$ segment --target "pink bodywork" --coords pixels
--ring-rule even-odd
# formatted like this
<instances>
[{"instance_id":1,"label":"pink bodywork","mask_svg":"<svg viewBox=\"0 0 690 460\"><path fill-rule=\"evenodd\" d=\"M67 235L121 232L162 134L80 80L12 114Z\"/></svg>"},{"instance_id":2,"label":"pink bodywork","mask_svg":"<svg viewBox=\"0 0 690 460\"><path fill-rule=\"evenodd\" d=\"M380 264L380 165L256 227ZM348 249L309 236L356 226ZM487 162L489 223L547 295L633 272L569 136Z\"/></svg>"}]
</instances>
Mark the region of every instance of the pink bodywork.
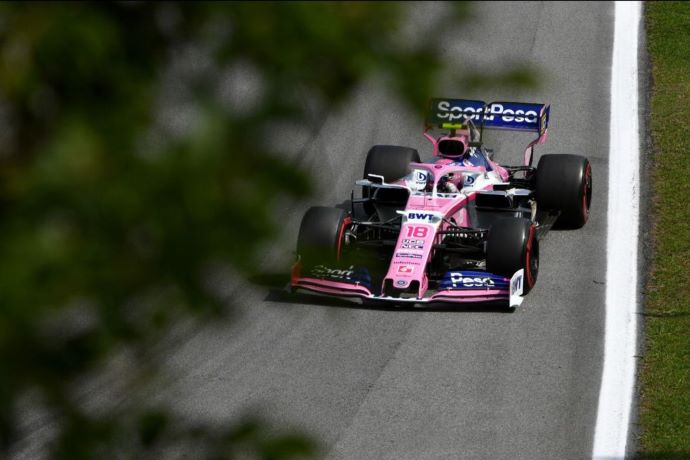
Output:
<instances>
[{"instance_id":1,"label":"pink bodywork","mask_svg":"<svg viewBox=\"0 0 690 460\"><path fill-rule=\"evenodd\" d=\"M380 288L381 294L387 281L395 288L408 290L413 282L419 283L416 297L387 297L375 292L360 284L303 276L301 262L297 261L292 267L291 282L293 289L299 288L326 294L418 303L439 301L459 303L466 302L479 302L504 299L511 295L510 289L492 289L488 288L455 290L443 290L427 294L428 286L426 267L432 256L433 245L441 243L444 236L436 233L451 228L451 222L458 227L475 227L469 220L467 205L476 198L476 193L493 189L494 184L508 182L509 172L497 163L487 159L493 171L489 172L483 167L469 166L448 157L439 158L439 143L445 140L456 140L462 142L466 149L470 144L470 132L467 126L437 138L431 135L428 127L423 134L433 145L433 156L438 159L433 163L410 163L411 170L424 169L434 175L433 193L418 192L408 186L404 178L392 184L409 190L410 194L405 210L400 212L403 216L402 226L388 271ZM534 146L547 140L548 106L542 106L539 115L540 120L546 120L540 127L538 137L528 144L524 151L523 160L525 166L531 166ZM440 178L451 172L455 174L452 181L459 191L458 193L438 193L437 188ZM471 183L465 179L469 176L474 179ZM483 178L475 183L474 178ZM505 277L503 281L512 281Z\"/></svg>"},{"instance_id":2,"label":"pink bodywork","mask_svg":"<svg viewBox=\"0 0 690 460\"><path fill-rule=\"evenodd\" d=\"M410 163L410 170L426 170L434 177L434 191L430 193L418 192L409 189L405 184L404 178L393 184L410 190L410 195L405 209L401 229L389 268L383 282L389 280L393 286L402 289L409 288L412 282L419 282L419 288L416 298L395 298L396 301L425 302L441 301L446 302L479 302L505 298L510 294L507 289L456 290L443 290L430 295L425 295L428 288L426 266L432 255L432 244L440 243L444 235L437 235L437 230L448 230L452 222L459 227L472 227L466 205L475 199L476 192L493 189L493 183L505 182L508 178L508 172L495 162L490 162L495 174L480 187L463 187L466 177L487 177L485 168L460 165L449 159L440 159L433 163ZM291 287L334 295L386 299L364 286L307 276L302 276L300 262L293 265ZM459 193L441 193L436 190L440 178L451 172L455 174L453 182L458 187ZM404 254L411 257L398 257L399 254Z\"/></svg>"},{"instance_id":3,"label":"pink bodywork","mask_svg":"<svg viewBox=\"0 0 690 460\"><path fill-rule=\"evenodd\" d=\"M472 227L466 205L475 198L477 191L493 189L493 184L488 183L479 189L473 187L469 190L463 187L462 181L467 176L483 175L486 171L482 167L459 166L448 159L441 159L434 163L410 163L410 169L425 169L434 176L435 190L440 178L451 172L455 173L458 179L454 183L461 192L455 194L411 192L406 207L403 222L391 263L383 282L390 280L395 287L406 288L415 280L419 283L418 299L422 299L428 287L428 280L426 274L426 266L432 255L432 248L435 243L441 243L442 235L437 235L437 230L446 230L451 227L451 222L460 227ZM493 162L492 165L503 181L507 179L508 172ZM430 216L432 212L437 213L445 219L416 218L410 216ZM421 256L417 259L398 257L398 254L409 254ZM469 294L453 292L451 297Z\"/></svg>"}]
</instances>

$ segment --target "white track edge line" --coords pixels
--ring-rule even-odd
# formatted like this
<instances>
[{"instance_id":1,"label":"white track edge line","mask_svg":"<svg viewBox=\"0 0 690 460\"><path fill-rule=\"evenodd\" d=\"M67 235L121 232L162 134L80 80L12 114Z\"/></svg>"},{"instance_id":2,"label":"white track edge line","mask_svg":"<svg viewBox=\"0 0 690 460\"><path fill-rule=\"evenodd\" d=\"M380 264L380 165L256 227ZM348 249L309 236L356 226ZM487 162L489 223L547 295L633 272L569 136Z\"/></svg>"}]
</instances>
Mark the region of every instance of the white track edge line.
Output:
<instances>
[{"instance_id":1,"label":"white track edge line","mask_svg":"<svg viewBox=\"0 0 690 460\"><path fill-rule=\"evenodd\" d=\"M614 34L611 77L611 109L609 155L609 180L607 238L606 304L604 359L592 455L596 459L620 459L625 457L635 384L637 343L638 281L639 187L639 147L638 78L638 36L641 17L641 2L620 2L615 2Z\"/></svg>"}]
</instances>

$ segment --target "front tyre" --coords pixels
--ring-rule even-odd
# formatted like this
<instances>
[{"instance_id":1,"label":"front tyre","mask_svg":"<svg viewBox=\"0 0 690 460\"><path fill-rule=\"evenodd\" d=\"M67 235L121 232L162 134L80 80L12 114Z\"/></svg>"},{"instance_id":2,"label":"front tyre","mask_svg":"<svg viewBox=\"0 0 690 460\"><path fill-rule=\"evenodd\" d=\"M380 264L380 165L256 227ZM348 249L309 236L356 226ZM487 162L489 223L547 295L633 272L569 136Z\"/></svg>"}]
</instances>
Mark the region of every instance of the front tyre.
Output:
<instances>
[{"instance_id":1,"label":"front tyre","mask_svg":"<svg viewBox=\"0 0 690 460\"><path fill-rule=\"evenodd\" d=\"M523 294L527 294L532 288L536 282L539 268L539 243L536 237L536 227L530 220L523 218L506 218L497 221L489 228L487 240L486 255L486 268L488 272L510 278L520 269L524 270Z\"/></svg>"},{"instance_id":2,"label":"front tyre","mask_svg":"<svg viewBox=\"0 0 690 460\"><path fill-rule=\"evenodd\" d=\"M345 232L350 222L350 218L344 210L331 207L311 207L306 212L301 222L297 244L297 253L300 257L303 265L307 267L313 267L320 264L327 266L337 264L342 258Z\"/></svg>"}]
</instances>

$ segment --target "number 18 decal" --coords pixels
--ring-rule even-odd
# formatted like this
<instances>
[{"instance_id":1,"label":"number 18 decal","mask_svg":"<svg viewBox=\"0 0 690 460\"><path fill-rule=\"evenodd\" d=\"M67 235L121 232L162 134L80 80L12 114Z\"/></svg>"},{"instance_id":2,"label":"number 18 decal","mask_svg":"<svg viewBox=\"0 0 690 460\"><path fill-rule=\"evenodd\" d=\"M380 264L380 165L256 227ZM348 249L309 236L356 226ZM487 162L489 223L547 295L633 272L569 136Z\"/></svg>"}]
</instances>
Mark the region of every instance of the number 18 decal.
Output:
<instances>
[{"instance_id":1,"label":"number 18 decal","mask_svg":"<svg viewBox=\"0 0 690 460\"><path fill-rule=\"evenodd\" d=\"M407 229L407 235L405 235L409 238L413 237L418 238L426 238L429 229L425 226L408 226Z\"/></svg>"}]
</instances>

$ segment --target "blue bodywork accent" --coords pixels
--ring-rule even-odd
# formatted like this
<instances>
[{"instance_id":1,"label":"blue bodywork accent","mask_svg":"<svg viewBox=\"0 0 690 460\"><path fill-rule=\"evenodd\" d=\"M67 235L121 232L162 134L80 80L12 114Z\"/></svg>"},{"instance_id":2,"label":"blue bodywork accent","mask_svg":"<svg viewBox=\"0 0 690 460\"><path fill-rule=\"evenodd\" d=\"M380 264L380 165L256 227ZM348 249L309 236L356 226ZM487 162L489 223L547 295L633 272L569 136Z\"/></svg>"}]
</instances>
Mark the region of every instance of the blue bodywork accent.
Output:
<instances>
[{"instance_id":1,"label":"blue bodywork accent","mask_svg":"<svg viewBox=\"0 0 690 460\"><path fill-rule=\"evenodd\" d=\"M426 123L433 126L441 126L445 124L462 123L469 118L475 125L487 128L536 132L542 135L548 127L550 111L550 106L544 104L513 102L494 102L487 104L482 101L458 99L444 99L436 98L431 101Z\"/></svg>"},{"instance_id":2,"label":"blue bodywork accent","mask_svg":"<svg viewBox=\"0 0 690 460\"><path fill-rule=\"evenodd\" d=\"M510 281L508 278L490 273L480 271L458 270L452 270L445 273L439 285L439 290L484 290L495 289L508 290Z\"/></svg>"},{"instance_id":3,"label":"blue bodywork accent","mask_svg":"<svg viewBox=\"0 0 690 460\"><path fill-rule=\"evenodd\" d=\"M363 286L371 290L371 276L367 268L361 267L357 267L354 274L350 278L350 282L354 283L358 283Z\"/></svg>"},{"instance_id":4,"label":"blue bodywork accent","mask_svg":"<svg viewBox=\"0 0 690 460\"><path fill-rule=\"evenodd\" d=\"M504 129L537 132L542 132L541 123L545 123L544 130L547 126L550 107L540 104L509 102L494 102L487 106L483 120L483 127L488 128ZM540 115L544 108L545 119L541 119Z\"/></svg>"}]
</instances>

